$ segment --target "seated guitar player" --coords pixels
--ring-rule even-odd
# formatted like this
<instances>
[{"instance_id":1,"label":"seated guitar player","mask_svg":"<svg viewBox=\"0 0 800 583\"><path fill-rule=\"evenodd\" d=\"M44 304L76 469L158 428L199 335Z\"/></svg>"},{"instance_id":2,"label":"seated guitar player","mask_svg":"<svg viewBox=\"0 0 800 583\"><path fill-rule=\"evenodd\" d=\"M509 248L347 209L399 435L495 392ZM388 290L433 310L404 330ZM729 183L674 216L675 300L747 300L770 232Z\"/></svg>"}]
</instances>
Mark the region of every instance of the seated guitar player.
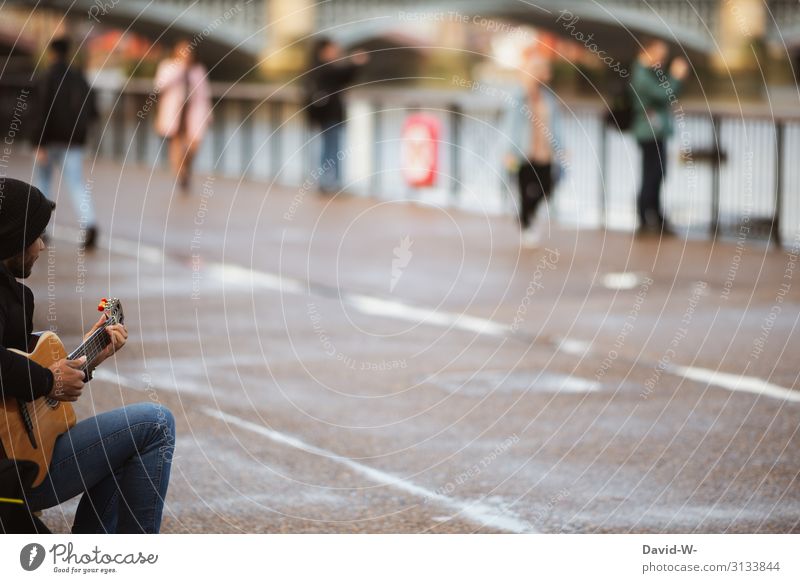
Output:
<instances>
[{"instance_id":1,"label":"seated guitar player","mask_svg":"<svg viewBox=\"0 0 800 583\"><path fill-rule=\"evenodd\" d=\"M38 486L27 488L23 493L29 509L35 511L54 507L82 493L72 528L72 533L159 533L175 442L174 420L170 411L160 404L145 402L130 405L80 421L56 439L48 474ZM45 247L41 237L55 207L38 189L24 182L8 178L0 178L0 389L2 398L29 402L44 396L60 401L74 402L80 398L87 378L85 357L75 360L61 359L47 369L8 349L30 350L34 302L32 290L17 281L28 277L34 264ZM90 365L95 366L124 346L128 333L123 324L109 324L105 326L110 342ZM105 313L88 334L102 327L106 318ZM13 457L13 452L0 451L0 457Z\"/></svg>"}]
</instances>

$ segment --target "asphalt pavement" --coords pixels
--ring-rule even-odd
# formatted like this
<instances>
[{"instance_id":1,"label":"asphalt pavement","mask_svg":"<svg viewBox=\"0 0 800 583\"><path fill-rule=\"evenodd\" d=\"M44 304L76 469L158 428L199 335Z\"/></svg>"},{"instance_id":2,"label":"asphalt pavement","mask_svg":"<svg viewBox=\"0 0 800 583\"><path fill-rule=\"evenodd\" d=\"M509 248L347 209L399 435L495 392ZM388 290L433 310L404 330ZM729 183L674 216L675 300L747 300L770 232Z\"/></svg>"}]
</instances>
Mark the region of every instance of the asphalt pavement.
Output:
<instances>
[{"instance_id":1,"label":"asphalt pavement","mask_svg":"<svg viewBox=\"0 0 800 583\"><path fill-rule=\"evenodd\" d=\"M121 297L130 334L128 347L102 367L77 407L79 419L127 403L152 399L170 408L177 418L178 439L162 532L712 532L800 532L800 389L798 385L800 269L791 253L755 240L637 237L629 233L572 229L554 224L541 250L522 249L514 220L403 201L320 195L273 184L198 176L189 197L178 193L166 172L99 162L89 174L101 222L101 248L86 254L76 246L75 220L66 197L59 201L54 239L29 282L37 294L37 324L46 329L49 310L56 314L59 333L70 347L95 319L98 298ZM67 531L78 499L45 512L44 519L55 531ZM31 170L20 162L15 177L26 178Z\"/></svg>"}]
</instances>

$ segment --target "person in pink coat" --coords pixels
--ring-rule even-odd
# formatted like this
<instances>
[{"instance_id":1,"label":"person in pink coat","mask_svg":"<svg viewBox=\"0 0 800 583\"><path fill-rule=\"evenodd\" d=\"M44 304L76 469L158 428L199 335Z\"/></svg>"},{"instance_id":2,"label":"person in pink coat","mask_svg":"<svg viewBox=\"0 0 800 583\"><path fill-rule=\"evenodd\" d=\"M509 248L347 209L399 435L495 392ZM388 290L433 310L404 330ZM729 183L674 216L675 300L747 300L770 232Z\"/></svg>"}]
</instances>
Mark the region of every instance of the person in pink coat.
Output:
<instances>
[{"instance_id":1,"label":"person in pink coat","mask_svg":"<svg viewBox=\"0 0 800 583\"><path fill-rule=\"evenodd\" d=\"M178 184L185 194L189 192L192 163L212 117L211 94L206 68L194 58L193 44L186 40L181 40L176 44L172 57L164 60L158 66L155 82L155 90L158 96L159 107L156 119L156 130L162 136L169 139L169 158L171 167L178 180Z\"/></svg>"}]
</instances>

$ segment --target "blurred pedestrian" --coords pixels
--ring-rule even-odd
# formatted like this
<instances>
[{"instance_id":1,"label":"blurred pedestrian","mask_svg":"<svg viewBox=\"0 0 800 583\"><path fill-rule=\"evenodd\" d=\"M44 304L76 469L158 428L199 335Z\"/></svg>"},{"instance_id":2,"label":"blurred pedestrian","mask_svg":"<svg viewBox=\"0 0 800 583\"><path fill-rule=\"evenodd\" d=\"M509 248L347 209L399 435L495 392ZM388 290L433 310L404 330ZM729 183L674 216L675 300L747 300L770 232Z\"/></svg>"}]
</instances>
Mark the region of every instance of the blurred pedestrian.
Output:
<instances>
[{"instance_id":1,"label":"blurred pedestrian","mask_svg":"<svg viewBox=\"0 0 800 583\"><path fill-rule=\"evenodd\" d=\"M169 139L169 159L171 168L177 179L179 187L185 195L190 191L192 166L196 155L212 117L211 91L206 68L195 59L194 46L186 39L179 41L174 48L172 57L161 62L158 67L155 80L155 90L158 96L159 104L156 122L156 130L161 136Z\"/></svg>"},{"instance_id":2,"label":"blurred pedestrian","mask_svg":"<svg viewBox=\"0 0 800 583\"><path fill-rule=\"evenodd\" d=\"M661 205L661 188L666 168L665 142L672 133L673 126L671 109L678 99L688 68L687 61L679 57L673 60L668 73L664 71L669 54L669 49L666 43L658 38L645 41L634 65L631 80L633 111L632 132L639 145L642 156L641 186L637 200L639 232L659 231L665 234L672 234L672 230L664 215Z\"/></svg>"},{"instance_id":3,"label":"blurred pedestrian","mask_svg":"<svg viewBox=\"0 0 800 583\"><path fill-rule=\"evenodd\" d=\"M325 193L338 191L341 187L341 146L345 120L343 93L352 82L360 67L367 63L369 58L365 52L357 52L345 57L339 44L327 37L315 41L311 62L311 69L306 78L306 110L311 127L321 138L322 145L319 168L320 176L318 185L321 192Z\"/></svg>"},{"instance_id":4,"label":"blurred pedestrian","mask_svg":"<svg viewBox=\"0 0 800 583\"><path fill-rule=\"evenodd\" d=\"M521 84L515 92L506 116L503 131L508 147L505 157L505 163L509 170L517 174L519 193L519 221L522 232L522 245L534 249L540 245L545 229L549 229L549 199L552 191L563 172L563 151L561 139L561 117L557 98L548 85L552 76L549 60L537 53L527 59L523 67Z\"/></svg>"},{"instance_id":5,"label":"blurred pedestrian","mask_svg":"<svg viewBox=\"0 0 800 583\"><path fill-rule=\"evenodd\" d=\"M86 188L83 173L85 146L89 127L98 117L95 98L83 73L69 65L70 42L65 37L51 41L48 51L50 65L38 83L37 102L34 109L32 138L36 151L35 171L36 181L40 189L46 196L53 198L52 177L56 166L60 167L62 178L70 195L81 230L81 245L90 250L96 246L98 233L95 210L91 190Z\"/></svg>"}]
</instances>

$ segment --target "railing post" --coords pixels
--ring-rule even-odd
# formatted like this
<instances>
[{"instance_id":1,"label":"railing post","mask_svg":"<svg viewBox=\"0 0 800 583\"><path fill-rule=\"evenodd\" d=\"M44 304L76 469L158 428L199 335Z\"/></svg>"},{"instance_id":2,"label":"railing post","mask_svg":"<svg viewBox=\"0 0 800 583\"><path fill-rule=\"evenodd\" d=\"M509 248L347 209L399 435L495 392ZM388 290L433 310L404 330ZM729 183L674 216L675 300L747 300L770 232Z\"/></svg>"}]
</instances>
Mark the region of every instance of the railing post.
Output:
<instances>
[{"instance_id":1,"label":"railing post","mask_svg":"<svg viewBox=\"0 0 800 583\"><path fill-rule=\"evenodd\" d=\"M448 109L450 113L450 134L449 138L450 144L450 171L451 175L450 184L450 193L453 199L457 199L459 193L461 180L461 158L460 153L461 133L461 127L463 115L461 109L457 104L453 104Z\"/></svg>"},{"instance_id":2,"label":"railing post","mask_svg":"<svg viewBox=\"0 0 800 583\"><path fill-rule=\"evenodd\" d=\"M781 222L783 191L783 179L784 169L783 158L785 134L785 124L775 120L776 142L775 169L775 197L774 214L771 226L770 238L779 246L782 246L781 229Z\"/></svg>"},{"instance_id":3,"label":"railing post","mask_svg":"<svg viewBox=\"0 0 800 583\"><path fill-rule=\"evenodd\" d=\"M282 103L278 100L269 102L270 122L270 146L269 150L270 158L270 172L276 182L278 182L280 177L278 175L281 169L281 162L282 158L281 153L282 146L281 141L281 115Z\"/></svg>"},{"instance_id":4,"label":"railing post","mask_svg":"<svg viewBox=\"0 0 800 583\"><path fill-rule=\"evenodd\" d=\"M225 121L227 102L223 102L221 98L214 99L213 108L215 114L211 123L212 127L212 156L211 173L216 175L224 172L224 165L221 160L222 156L222 152L225 145L225 134L226 126Z\"/></svg>"},{"instance_id":5,"label":"railing post","mask_svg":"<svg viewBox=\"0 0 800 583\"><path fill-rule=\"evenodd\" d=\"M125 126L124 119L125 102L127 98L127 94L120 90L116 101L117 107L112 108L112 128L113 132L112 149L112 156L118 160L123 158L125 152L124 135L124 130Z\"/></svg>"},{"instance_id":6,"label":"railing post","mask_svg":"<svg viewBox=\"0 0 800 583\"><path fill-rule=\"evenodd\" d=\"M607 202L606 179L607 153L607 127L605 122L601 117L600 122L599 155L600 160L599 177L600 188L599 194L600 227L605 230L607 226Z\"/></svg>"},{"instance_id":7,"label":"railing post","mask_svg":"<svg viewBox=\"0 0 800 583\"><path fill-rule=\"evenodd\" d=\"M712 131L712 138L714 141L713 149L716 153L716 159L711 158L710 162L712 175L711 196L711 208L710 233L712 240L716 240L719 228L720 190L720 161L719 134L718 120L713 116L711 117Z\"/></svg>"},{"instance_id":8,"label":"railing post","mask_svg":"<svg viewBox=\"0 0 800 583\"><path fill-rule=\"evenodd\" d=\"M381 103L376 101L372 103L373 117L373 122L372 127L373 135L372 146L373 150L372 154L373 164L372 172L370 182L370 196L379 196L381 185L382 159L381 156L383 133Z\"/></svg>"},{"instance_id":9,"label":"railing post","mask_svg":"<svg viewBox=\"0 0 800 583\"><path fill-rule=\"evenodd\" d=\"M255 109L250 107L253 103L244 98L240 102L240 107L242 119L240 127L240 138L241 158L239 166L241 175L244 176L245 172L252 173L253 143L253 118L255 114Z\"/></svg>"}]
</instances>

